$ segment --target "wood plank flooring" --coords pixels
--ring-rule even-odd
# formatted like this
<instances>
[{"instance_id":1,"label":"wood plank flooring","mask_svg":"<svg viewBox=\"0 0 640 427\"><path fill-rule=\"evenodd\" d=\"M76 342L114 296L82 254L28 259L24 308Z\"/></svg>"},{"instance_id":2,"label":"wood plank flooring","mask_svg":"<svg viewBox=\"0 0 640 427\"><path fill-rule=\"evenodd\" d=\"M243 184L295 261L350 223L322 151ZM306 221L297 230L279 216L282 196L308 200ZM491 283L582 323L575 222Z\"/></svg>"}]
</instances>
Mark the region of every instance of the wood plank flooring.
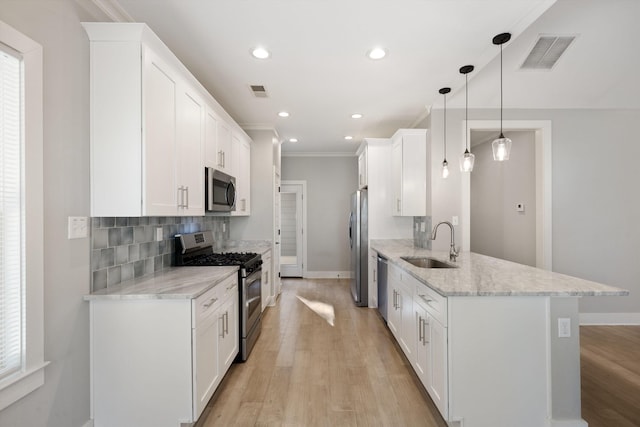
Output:
<instances>
[{"instance_id":1,"label":"wood plank flooring","mask_svg":"<svg viewBox=\"0 0 640 427\"><path fill-rule=\"evenodd\" d=\"M591 427L640 427L640 326L580 326L581 348L581 385L582 415Z\"/></svg>"},{"instance_id":2,"label":"wood plank flooring","mask_svg":"<svg viewBox=\"0 0 640 427\"><path fill-rule=\"evenodd\" d=\"M379 317L376 310L357 308L351 302L347 280L332 280L286 279L277 305L266 309L263 315L262 333L247 363L233 365L195 427L240 426L409 426L442 427L446 425L414 374L392 336ZM581 328L582 415L591 427L640 427L640 326L587 326ZM307 299L333 304L335 311L335 324L334 328L297 299L297 294Z\"/></svg>"},{"instance_id":3,"label":"wood plank flooring","mask_svg":"<svg viewBox=\"0 0 640 427\"><path fill-rule=\"evenodd\" d=\"M276 306L265 309L260 337L246 364L233 364L196 427L237 426L409 426L446 427L445 423L427 395L375 310L355 307L350 299L348 280L306 280L288 279L283 281L283 291ZM297 294L311 301L319 301L334 305L336 326L332 326L297 299Z\"/></svg>"}]
</instances>

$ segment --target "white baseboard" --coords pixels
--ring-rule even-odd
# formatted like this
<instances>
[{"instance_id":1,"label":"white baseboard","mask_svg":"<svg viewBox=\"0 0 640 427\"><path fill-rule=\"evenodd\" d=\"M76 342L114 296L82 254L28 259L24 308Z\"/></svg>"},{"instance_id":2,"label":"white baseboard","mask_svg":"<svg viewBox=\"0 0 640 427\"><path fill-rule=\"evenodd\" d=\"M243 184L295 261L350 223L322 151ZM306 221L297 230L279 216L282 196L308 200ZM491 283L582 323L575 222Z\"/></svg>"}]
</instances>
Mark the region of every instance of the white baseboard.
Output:
<instances>
[{"instance_id":1,"label":"white baseboard","mask_svg":"<svg viewBox=\"0 0 640 427\"><path fill-rule=\"evenodd\" d=\"M91 419L87 421L82 427L94 427L94 423L93 419Z\"/></svg>"},{"instance_id":2,"label":"white baseboard","mask_svg":"<svg viewBox=\"0 0 640 427\"><path fill-rule=\"evenodd\" d=\"M640 313L579 313L580 325L640 325Z\"/></svg>"},{"instance_id":3,"label":"white baseboard","mask_svg":"<svg viewBox=\"0 0 640 427\"><path fill-rule=\"evenodd\" d=\"M316 279L346 279L351 278L351 271L305 271L305 278Z\"/></svg>"},{"instance_id":4,"label":"white baseboard","mask_svg":"<svg viewBox=\"0 0 640 427\"><path fill-rule=\"evenodd\" d=\"M582 419L552 419L550 423L550 427L586 427L588 426L587 422Z\"/></svg>"}]
</instances>

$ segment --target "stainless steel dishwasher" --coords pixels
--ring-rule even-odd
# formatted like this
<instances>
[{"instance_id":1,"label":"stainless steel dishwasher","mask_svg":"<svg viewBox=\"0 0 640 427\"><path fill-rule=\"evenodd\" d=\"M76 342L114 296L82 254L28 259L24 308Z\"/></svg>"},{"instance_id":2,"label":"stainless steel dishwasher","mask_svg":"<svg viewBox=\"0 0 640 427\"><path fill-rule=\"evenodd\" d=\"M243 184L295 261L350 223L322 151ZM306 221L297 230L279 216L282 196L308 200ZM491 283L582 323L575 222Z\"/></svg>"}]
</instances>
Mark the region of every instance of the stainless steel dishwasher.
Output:
<instances>
[{"instance_id":1,"label":"stainless steel dishwasher","mask_svg":"<svg viewBox=\"0 0 640 427\"><path fill-rule=\"evenodd\" d=\"M378 309L385 322L387 321L387 274L388 276L387 267L387 259L379 255L377 259L378 290L377 288L378 296Z\"/></svg>"}]
</instances>

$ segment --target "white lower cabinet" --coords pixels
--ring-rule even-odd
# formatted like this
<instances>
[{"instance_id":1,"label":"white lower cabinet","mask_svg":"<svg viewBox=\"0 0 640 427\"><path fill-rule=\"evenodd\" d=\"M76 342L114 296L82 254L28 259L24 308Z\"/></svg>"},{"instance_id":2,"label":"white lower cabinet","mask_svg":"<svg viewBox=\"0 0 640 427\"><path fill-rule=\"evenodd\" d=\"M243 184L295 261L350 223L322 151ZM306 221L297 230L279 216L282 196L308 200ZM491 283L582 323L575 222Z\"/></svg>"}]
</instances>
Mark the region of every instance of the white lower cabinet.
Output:
<instances>
[{"instance_id":1,"label":"white lower cabinet","mask_svg":"<svg viewBox=\"0 0 640 427\"><path fill-rule=\"evenodd\" d=\"M90 302L91 339L92 417L95 427L174 427L195 422L201 414L238 352L238 303L237 273L234 273L196 299L95 299Z\"/></svg>"},{"instance_id":2,"label":"white lower cabinet","mask_svg":"<svg viewBox=\"0 0 640 427\"><path fill-rule=\"evenodd\" d=\"M406 356L409 360L413 360L416 346L413 306L413 291L402 281L406 279L407 273L405 273L393 265L389 265L388 274L388 295L387 322L389 327L399 343Z\"/></svg>"}]
</instances>

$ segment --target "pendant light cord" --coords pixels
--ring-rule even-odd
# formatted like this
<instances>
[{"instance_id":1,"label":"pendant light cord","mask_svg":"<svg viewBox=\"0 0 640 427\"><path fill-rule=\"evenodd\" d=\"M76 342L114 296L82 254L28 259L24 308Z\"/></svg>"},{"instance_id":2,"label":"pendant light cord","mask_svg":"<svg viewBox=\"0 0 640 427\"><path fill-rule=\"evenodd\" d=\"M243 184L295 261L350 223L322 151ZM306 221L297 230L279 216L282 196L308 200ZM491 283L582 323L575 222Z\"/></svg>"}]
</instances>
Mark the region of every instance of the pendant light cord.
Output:
<instances>
[{"instance_id":1,"label":"pendant light cord","mask_svg":"<svg viewBox=\"0 0 640 427\"><path fill-rule=\"evenodd\" d=\"M468 153L468 74L465 74L465 144L466 150Z\"/></svg>"},{"instance_id":2,"label":"pendant light cord","mask_svg":"<svg viewBox=\"0 0 640 427\"><path fill-rule=\"evenodd\" d=\"M500 95L501 99L500 116L500 124L501 128L500 133L500 138L504 137L503 136L503 46L501 43L500 48Z\"/></svg>"},{"instance_id":3,"label":"pendant light cord","mask_svg":"<svg viewBox=\"0 0 640 427\"><path fill-rule=\"evenodd\" d=\"M446 162L446 92L444 95L444 145L444 159Z\"/></svg>"}]
</instances>

